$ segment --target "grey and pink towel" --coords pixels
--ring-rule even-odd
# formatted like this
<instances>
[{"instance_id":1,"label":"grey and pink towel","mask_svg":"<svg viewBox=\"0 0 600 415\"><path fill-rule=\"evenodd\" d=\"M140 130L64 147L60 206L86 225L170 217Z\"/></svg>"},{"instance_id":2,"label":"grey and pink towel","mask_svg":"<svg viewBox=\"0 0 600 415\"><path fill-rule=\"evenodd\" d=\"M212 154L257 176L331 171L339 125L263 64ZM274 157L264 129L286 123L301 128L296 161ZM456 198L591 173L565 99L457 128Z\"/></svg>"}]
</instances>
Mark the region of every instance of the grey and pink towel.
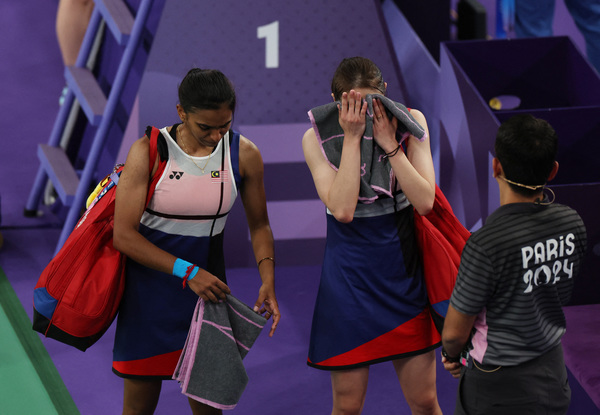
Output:
<instances>
[{"instance_id":1,"label":"grey and pink towel","mask_svg":"<svg viewBox=\"0 0 600 415\"><path fill-rule=\"evenodd\" d=\"M227 300L219 303L206 302L200 298L195 309L186 342L173 376L180 384L183 394L198 401L219 409L233 409L237 404L248 382L248 377L242 361L254 343L266 323L266 319L255 312L242 302L231 295L227 295Z\"/></svg>"},{"instance_id":2,"label":"grey and pink towel","mask_svg":"<svg viewBox=\"0 0 600 415\"><path fill-rule=\"evenodd\" d=\"M392 196L392 171L389 161L384 158L385 152L378 146L373 138L373 99L378 99L384 106L389 117L394 117L398 118L397 139L399 144L411 134L422 141L426 138L426 130L417 122L404 105L393 101L381 94L370 94L365 97L368 104L366 119L366 126L361 145L361 183L359 195L359 201L363 203L373 203L380 195ZM343 131L338 121L338 101L327 104L311 109L308 114L324 155L332 167L337 171L340 162L344 135Z\"/></svg>"}]
</instances>

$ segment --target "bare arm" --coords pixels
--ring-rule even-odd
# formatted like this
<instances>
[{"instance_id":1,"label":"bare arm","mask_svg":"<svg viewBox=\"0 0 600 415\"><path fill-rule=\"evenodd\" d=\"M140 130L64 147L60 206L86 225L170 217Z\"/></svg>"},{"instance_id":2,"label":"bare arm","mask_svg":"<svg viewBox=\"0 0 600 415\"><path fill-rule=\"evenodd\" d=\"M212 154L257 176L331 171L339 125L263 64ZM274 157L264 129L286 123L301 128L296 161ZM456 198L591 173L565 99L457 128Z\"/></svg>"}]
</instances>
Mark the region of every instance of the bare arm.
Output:
<instances>
[{"instance_id":1,"label":"bare arm","mask_svg":"<svg viewBox=\"0 0 600 415\"><path fill-rule=\"evenodd\" d=\"M435 196L435 175L430 147L429 134L425 117L420 111L412 109L411 114L415 119L425 130L427 135L424 141L419 141L414 135L408 138L407 154L401 150L388 159L400 186L403 192L419 214L425 215L432 209ZM374 99L374 134L377 144L387 153L394 151L398 145L395 138L397 119L389 120L382 104Z\"/></svg>"},{"instance_id":2,"label":"bare arm","mask_svg":"<svg viewBox=\"0 0 600 415\"><path fill-rule=\"evenodd\" d=\"M343 92L339 114L340 125L344 131L344 139L340 164L337 172L329 165L322 153L313 128L305 133L303 140L303 149L306 161L311 172L319 197L338 221L346 223L352 221L358 200L360 185L360 145L366 124L365 118L367 107L366 101L361 100L361 94L352 90L348 93Z\"/></svg>"},{"instance_id":3,"label":"bare arm","mask_svg":"<svg viewBox=\"0 0 600 415\"><path fill-rule=\"evenodd\" d=\"M264 173L263 160L257 147L249 140L244 137L240 137L240 172L243 182L241 190L241 196L247 219L251 237L252 245L257 265L260 261L259 270L262 283L254 309L260 313L267 312L267 317L272 316L273 322L269 336L273 335L280 319L280 313L275 293L274 266L274 251L274 241L268 217L265 192L263 179Z\"/></svg>"},{"instance_id":4,"label":"bare arm","mask_svg":"<svg viewBox=\"0 0 600 415\"><path fill-rule=\"evenodd\" d=\"M148 171L149 161L149 140L145 137L135 141L130 150L116 190L113 242L115 248L131 259L147 267L166 273L171 275L176 257L153 244L139 233L139 224L144 210L150 176ZM200 269L193 279L188 282L190 288L205 300L216 301L220 298L225 298L225 294L230 292L228 287L215 276L204 270ZM155 172L158 164L158 160L154 168Z\"/></svg>"}]
</instances>

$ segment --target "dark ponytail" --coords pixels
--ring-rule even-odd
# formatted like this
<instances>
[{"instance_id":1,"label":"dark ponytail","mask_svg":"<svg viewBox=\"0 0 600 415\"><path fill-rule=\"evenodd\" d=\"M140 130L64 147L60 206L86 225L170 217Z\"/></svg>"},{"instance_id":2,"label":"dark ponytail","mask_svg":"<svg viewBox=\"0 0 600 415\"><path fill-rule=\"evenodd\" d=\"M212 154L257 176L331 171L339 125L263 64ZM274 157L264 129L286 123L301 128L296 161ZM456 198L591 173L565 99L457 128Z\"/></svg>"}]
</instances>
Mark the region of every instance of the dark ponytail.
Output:
<instances>
[{"instance_id":1,"label":"dark ponytail","mask_svg":"<svg viewBox=\"0 0 600 415\"><path fill-rule=\"evenodd\" d=\"M221 71L217 70L193 68L186 75L179 86L178 90L179 102L185 112L201 109L218 109L225 104L233 113L236 105L236 97L234 88L231 82Z\"/></svg>"}]
</instances>

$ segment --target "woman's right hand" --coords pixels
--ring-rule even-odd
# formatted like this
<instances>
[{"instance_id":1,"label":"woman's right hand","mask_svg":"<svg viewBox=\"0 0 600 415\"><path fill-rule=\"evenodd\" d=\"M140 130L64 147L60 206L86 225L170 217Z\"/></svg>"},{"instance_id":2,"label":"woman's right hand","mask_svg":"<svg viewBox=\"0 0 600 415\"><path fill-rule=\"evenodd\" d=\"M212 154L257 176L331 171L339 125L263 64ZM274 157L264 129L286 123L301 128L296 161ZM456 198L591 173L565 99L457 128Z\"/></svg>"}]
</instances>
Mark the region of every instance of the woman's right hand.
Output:
<instances>
[{"instance_id":1,"label":"woman's right hand","mask_svg":"<svg viewBox=\"0 0 600 415\"><path fill-rule=\"evenodd\" d=\"M216 304L220 300L226 300L226 294L232 293L227 285L215 276L204 269L200 268L194 277L186 282L194 292L205 301L210 301Z\"/></svg>"},{"instance_id":2,"label":"woman's right hand","mask_svg":"<svg viewBox=\"0 0 600 415\"><path fill-rule=\"evenodd\" d=\"M349 91L351 92L343 92L341 100L341 104L338 104L339 119L339 123L343 130L345 139L361 139L366 127L366 122L367 102L361 98L361 93L354 90Z\"/></svg>"}]
</instances>

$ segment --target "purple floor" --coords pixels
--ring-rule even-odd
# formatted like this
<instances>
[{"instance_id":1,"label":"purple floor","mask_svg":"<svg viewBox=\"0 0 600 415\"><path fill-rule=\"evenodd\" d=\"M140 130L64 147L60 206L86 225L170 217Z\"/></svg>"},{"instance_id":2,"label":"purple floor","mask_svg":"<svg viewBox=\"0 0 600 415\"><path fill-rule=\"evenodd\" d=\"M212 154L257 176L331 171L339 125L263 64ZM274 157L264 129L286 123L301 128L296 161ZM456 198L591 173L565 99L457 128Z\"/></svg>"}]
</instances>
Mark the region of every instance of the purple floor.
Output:
<instances>
[{"instance_id":1,"label":"purple floor","mask_svg":"<svg viewBox=\"0 0 600 415\"><path fill-rule=\"evenodd\" d=\"M4 244L0 251L0 263L30 318L32 313L31 295L39 273L51 258L59 233L58 221L49 211L41 218L24 218L22 213L39 164L36 155L38 143L47 141L58 109L58 98L64 83L63 70L54 30L54 21L58 0L5 1L0 2L0 15L2 63L0 67L1 90L0 115L5 131L0 154L0 223ZM311 317L319 276L319 267L279 267L277 271L279 300L283 318L273 339L263 333L245 360L250 382L238 406L232 413L274 415L287 414L330 414L330 383L328 373L309 368L305 363ZM120 414L122 402L122 381L111 372L113 328L102 339L85 353L52 340L42 339L47 349L81 413L88 415ZM408 409L390 363L372 366L364 414L409 414ZM253 304L258 287L258 273L253 269L231 269L228 276L233 293L246 302ZM189 413L187 403L176 382L165 382L157 414ZM438 367L438 397L444 413L452 413L457 382ZM596 414L600 413L573 379L573 402L570 414Z\"/></svg>"}]
</instances>

